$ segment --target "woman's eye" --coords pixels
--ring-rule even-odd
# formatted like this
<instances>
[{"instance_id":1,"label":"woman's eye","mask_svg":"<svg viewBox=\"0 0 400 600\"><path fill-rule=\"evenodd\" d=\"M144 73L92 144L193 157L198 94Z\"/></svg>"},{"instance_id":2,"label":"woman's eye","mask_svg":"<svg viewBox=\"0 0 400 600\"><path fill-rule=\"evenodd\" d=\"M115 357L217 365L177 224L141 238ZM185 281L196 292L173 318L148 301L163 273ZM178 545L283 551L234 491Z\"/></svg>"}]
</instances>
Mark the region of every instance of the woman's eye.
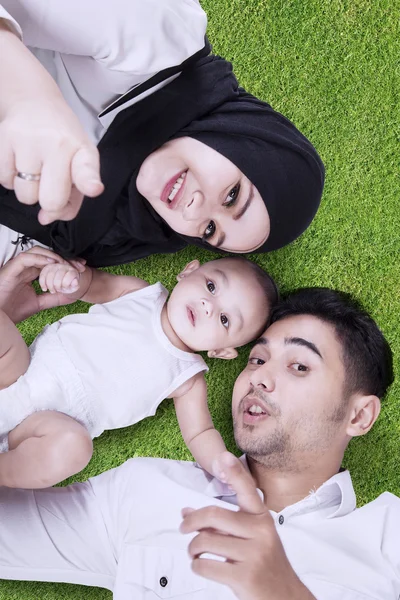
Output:
<instances>
[{"instance_id":1,"label":"woman's eye","mask_svg":"<svg viewBox=\"0 0 400 600\"><path fill-rule=\"evenodd\" d=\"M301 363L293 363L292 366L293 367L295 371L303 373L304 372L308 372L309 368L305 365Z\"/></svg>"},{"instance_id":2,"label":"woman's eye","mask_svg":"<svg viewBox=\"0 0 400 600\"><path fill-rule=\"evenodd\" d=\"M210 293L214 294L215 290L215 284L211 281L207 281L207 288Z\"/></svg>"},{"instance_id":3,"label":"woman's eye","mask_svg":"<svg viewBox=\"0 0 400 600\"><path fill-rule=\"evenodd\" d=\"M240 185L239 183L233 187L230 191L227 197L227 201L223 202L225 207L229 207L233 206L236 202L238 198L240 190Z\"/></svg>"},{"instance_id":4,"label":"woman's eye","mask_svg":"<svg viewBox=\"0 0 400 600\"><path fill-rule=\"evenodd\" d=\"M211 220L205 230L203 236L203 241L210 239L215 233L216 229L216 227L215 222Z\"/></svg>"},{"instance_id":5,"label":"woman's eye","mask_svg":"<svg viewBox=\"0 0 400 600\"><path fill-rule=\"evenodd\" d=\"M221 314L220 318L221 322L225 328L228 328L229 326L229 320L227 316L223 314Z\"/></svg>"},{"instance_id":6,"label":"woman's eye","mask_svg":"<svg viewBox=\"0 0 400 600\"><path fill-rule=\"evenodd\" d=\"M254 357L250 357L248 362L253 365L260 366L264 364L266 362L262 359Z\"/></svg>"}]
</instances>

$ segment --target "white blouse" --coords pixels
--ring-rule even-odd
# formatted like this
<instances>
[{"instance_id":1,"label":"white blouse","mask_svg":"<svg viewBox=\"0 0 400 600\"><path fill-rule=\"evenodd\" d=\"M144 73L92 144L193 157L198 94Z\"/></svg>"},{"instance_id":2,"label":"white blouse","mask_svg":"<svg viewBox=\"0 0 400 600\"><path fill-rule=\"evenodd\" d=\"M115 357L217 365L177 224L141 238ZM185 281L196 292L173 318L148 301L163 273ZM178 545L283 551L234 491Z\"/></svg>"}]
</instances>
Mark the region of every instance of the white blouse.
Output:
<instances>
[{"instance_id":1,"label":"white blouse","mask_svg":"<svg viewBox=\"0 0 400 600\"><path fill-rule=\"evenodd\" d=\"M171 77L103 116L99 116L107 107L131 89L166 68L179 65L203 47L207 23L207 18L198 0L69 0L1 0L0 17L6 19L24 42L56 81L65 99L78 117L90 137L97 143L118 112L154 92L177 76Z\"/></svg>"}]
</instances>

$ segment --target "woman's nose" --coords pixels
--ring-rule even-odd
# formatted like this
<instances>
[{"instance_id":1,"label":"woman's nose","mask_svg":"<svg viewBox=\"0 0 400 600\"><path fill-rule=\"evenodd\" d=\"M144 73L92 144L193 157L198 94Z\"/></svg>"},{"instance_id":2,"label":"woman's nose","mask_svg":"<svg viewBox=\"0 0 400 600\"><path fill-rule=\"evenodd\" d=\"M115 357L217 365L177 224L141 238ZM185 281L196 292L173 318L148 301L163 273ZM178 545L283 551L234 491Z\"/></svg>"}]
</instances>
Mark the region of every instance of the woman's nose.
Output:
<instances>
[{"instance_id":1,"label":"woman's nose","mask_svg":"<svg viewBox=\"0 0 400 600\"><path fill-rule=\"evenodd\" d=\"M275 388L275 377L272 369L272 365L268 362L266 362L255 370L250 372L250 383L255 389L259 389L268 392L272 392Z\"/></svg>"},{"instance_id":2,"label":"woman's nose","mask_svg":"<svg viewBox=\"0 0 400 600\"><path fill-rule=\"evenodd\" d=\"M204 212L205 200L204 196L200 191L196 191L189 197L185 200L185 204L183 212L183 216L186 221L194 221L199 220L204 218Z\"/></svg>"},{"instance_id":3,"label":"woman's nose","mask_svg":"<svg viewBox=\"0 0 400 600\"><path fill-rule=\"evenodd\" d=\"M213 313L213 306L211 302L207 299L203 298L202 300L201 298L201 305L207 317L211 317Z\"/></svg>"}]
</instances>

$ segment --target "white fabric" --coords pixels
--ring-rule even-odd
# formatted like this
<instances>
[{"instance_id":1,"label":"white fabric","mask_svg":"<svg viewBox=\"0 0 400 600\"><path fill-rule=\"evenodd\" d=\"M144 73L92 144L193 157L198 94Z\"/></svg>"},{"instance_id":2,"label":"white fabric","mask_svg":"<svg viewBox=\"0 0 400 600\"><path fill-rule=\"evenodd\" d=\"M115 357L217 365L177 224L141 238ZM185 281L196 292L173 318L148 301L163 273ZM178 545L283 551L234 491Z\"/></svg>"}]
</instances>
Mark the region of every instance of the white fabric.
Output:
<instances>
[{"instance_id":1,"label":"white fabric","mask_svg":"<svg viewBox=\"0 0 400 600\"><path fill-rule=\"evenodd\" d=\"M48 248L45 245L30 238L26 238L21 234L1 224L0 225L0 267L13 258L19 255L22 251L26 251L35 246L39 246L44 248Z\"/></svg>"},{"instance_id":2,"label":"white fabric","mask_svg":"<svg viewBox=\"0 0 400 600\"><path fill-rule=\"evenodd\" d=\"M183 351L173 346L163 331L161 323L161 312L169 292L158 282L107 303L93 305L87 314L72 314L45 328L31 346L32 359L27 372L9 387L0 391L0 452L7 450L8 433L30 414L42 410L56 410L74 418L85 426L92 437L97 437L105 430L126 427L154 414L160 402L193 376L208 368L203 359L198 355Z\"/></svg>"},{"instance_id":3,"label":"white fabric","mask_svg":"<svg viewBox=\"0 0 400 600\"><path fill-rule=\"evenodd\" d=\"M103 117L97 117L109 105L132 88L148 79L163 69L180 64L203 47L207 23L207 19L197 0L82 0L1 0L0 17L8 19L13 28L22 35L22 39L56 81L66 101L74 111L93 141L97 143L118 112L130 105L125 104ZM130 102L136 102L166 84L168 80Z\"/></svg>"},{"instance_id":4,"label":"white fabric","mask_svg":"<svg viewBox=\"0 0 400 600\"><path fill-rule=\"evenodd\" d=\"M193 575L186 548L191 537L180 534L181 509L186 506L197 508L212 504L235 510L236 496L223 484L211 477L193 463L158 459L130 459L123 465L81 484L36 492L0 488L0 577L6 579L60 581L103 587L113 590L115 600L156 600L160 598L175 598L191 600L233 600L231 589ZM400 551L398 539L400 528L400 500L388 492L360 509L355 509L355 497L349 473L345 471L335 476L308 497L278 514L272 513L286 552L295 571L318 600L398 600L400 592ZM162 576L169 580L165 588L159 584ZM284 516L283 525L279 524L279 516Z\"/></svg>"}]
</instances>

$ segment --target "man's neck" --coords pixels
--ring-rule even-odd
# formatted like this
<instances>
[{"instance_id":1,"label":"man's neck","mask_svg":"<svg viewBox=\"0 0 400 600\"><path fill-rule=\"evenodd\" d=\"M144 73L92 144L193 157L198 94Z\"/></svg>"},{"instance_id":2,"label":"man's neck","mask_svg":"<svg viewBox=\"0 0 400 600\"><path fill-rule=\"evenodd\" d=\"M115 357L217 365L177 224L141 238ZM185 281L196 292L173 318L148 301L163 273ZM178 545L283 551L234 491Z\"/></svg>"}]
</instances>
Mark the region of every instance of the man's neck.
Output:
<instances>
[{"instance_id":1,"label":"man's neck","mask_svg":"<svg viewBox=\"0 0 400 600\"><path fill-rule=\"evenodd\" d=\"M288 506L292 505L300 501L309 495L311 491L315 491L324 483L339 472L341 466L342 456L335 458L328 458L323 461L319 461L318 464L306 466L302 469L285 471L281 469L273 470L265 466L251 457L247 457L248 466L256 482L258 488L263 492L265 502L270 510L277 512L281 511Z\"/></svg>"}]
</instances>

